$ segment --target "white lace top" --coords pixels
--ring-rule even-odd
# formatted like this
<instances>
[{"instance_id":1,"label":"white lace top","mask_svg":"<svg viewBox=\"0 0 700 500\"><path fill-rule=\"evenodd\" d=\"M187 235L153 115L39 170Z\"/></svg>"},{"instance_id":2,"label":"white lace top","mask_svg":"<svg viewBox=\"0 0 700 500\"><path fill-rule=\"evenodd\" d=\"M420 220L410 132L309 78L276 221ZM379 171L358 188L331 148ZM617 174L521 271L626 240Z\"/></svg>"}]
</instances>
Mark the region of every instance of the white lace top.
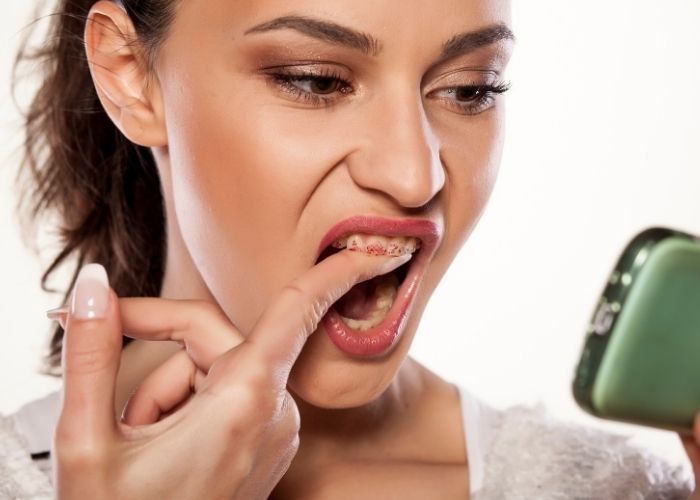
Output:
<instances>
[{"instance_id":1,"label":"white lace top","mask_svg":"<svg viewBox=\"0 0 700 500\"><path fill-rule=\"evenodd\" d=\"M469 478L470 490L472 497L482 488L484 476L485 460L485 455L492 442L495 426L498 422L498 411L475 396L464 385L457 385L460 395L464 433L466 441L465 445L469 467Z\"/></svg>"},{"instance_id":2,"label":"white lace top","mask_svg":"<svg viewBox=\"0 0 700 500\"><path fill-rule=\"evenodd\" d=\"M549 416L541 403L536 407L517 405L501 410L487 405L463 386L457 385L460 396L467 456L469 463L470 495L473 500L563 500L567 499L586 500L686 500L693 489L693 479L684 475L682 467L672 467L662 459L627 442L629 437L604 432L573 423L557 420ZM49 499L53 497L49 456L53 432L60 408L60 392L54 392L43 398L30 402L13 415L0 417L0 499Z\"/></svg>"}]
</instances>

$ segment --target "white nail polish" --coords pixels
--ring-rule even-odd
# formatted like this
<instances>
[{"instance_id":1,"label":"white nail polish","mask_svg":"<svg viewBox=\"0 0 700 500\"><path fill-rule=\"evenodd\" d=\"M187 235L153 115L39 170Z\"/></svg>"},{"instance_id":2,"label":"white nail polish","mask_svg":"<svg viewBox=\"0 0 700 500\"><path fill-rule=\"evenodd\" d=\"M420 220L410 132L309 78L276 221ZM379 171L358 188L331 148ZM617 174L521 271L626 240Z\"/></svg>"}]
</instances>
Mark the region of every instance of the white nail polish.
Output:
<instances>
[{"instance_id":1,"label":"white nail polish","mask_svg":"<svg viewBox=\"0 0 700 500\"><path fill-rule=\"evenodd\" d=\"M109 296L109 284L107 274L105 268L101 265L96 263L92 263L83 266L80 271L73 292L71 302L71 315L79 319L100 319L105 317L107 309Z\"/></svg>"}]
</instances>

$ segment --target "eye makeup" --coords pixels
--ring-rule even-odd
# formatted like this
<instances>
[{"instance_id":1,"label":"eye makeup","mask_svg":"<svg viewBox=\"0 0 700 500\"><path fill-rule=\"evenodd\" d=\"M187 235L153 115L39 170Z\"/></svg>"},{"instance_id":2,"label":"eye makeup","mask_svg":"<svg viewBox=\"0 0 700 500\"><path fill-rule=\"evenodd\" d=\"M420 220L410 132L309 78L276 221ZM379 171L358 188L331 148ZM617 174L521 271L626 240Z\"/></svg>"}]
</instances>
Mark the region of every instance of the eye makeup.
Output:
<instances>
[{"instance_id":1,"label":"eye makeup","mask_svg":"<svg viewBox=\"0 0 700 500\"><path fill-rule=\"evenodd\" d=\"M268 81L286 95L296 101L307 103L314 107L327 107L334 104L355 92L352 81L343 77L337 69L326 67L311 69L309 67L295 68L280 67L265 73ZM494 83L472 83L465 85L458 85L437 89L428 93L427 97L439 100L452 110L465 115L473 115L481 113L493 106L496 96L504 93L510 88L510 84L506 82Z\"/></svg>"}]
</instances>

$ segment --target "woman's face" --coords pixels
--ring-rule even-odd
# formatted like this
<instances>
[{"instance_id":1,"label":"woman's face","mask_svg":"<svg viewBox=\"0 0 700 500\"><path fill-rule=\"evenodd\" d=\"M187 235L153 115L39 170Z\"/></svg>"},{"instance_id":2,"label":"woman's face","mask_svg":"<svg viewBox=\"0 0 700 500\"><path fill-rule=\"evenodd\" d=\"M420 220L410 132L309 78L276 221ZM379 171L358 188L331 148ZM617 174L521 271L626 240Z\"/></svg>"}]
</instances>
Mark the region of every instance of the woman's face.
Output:
<instances>
[{"instance_id":1,"label":"woman's face","mask_svg":"<svg viewBox=\"0 0 700 500\"><path fill-rule=\"evenodd\" d=\"M199 273L218 303L243 333L249 331L276 291L315 264L320 241L335 223L357 214L433 221L443 234L427 266L398 340L386 354L369 358L349 355L337 348L320 326L307 342L290 376L289 387L301 398L319 407L352 407L372 401L387 388L405 358L428 299L480 217L496 180L503 139L503 98L487 89L503 83L503 72L511 51L509 2L505 0L386 0L379 2L367 0L193 0L182 2L158 56L156 70L164 105L168 137L167 166L172 186L164 186L185 244ZM455 36L485 29L482 33L456 41ZM280 77L275 75L317 75L317 79Z\"/></svg>"}]
</instances>

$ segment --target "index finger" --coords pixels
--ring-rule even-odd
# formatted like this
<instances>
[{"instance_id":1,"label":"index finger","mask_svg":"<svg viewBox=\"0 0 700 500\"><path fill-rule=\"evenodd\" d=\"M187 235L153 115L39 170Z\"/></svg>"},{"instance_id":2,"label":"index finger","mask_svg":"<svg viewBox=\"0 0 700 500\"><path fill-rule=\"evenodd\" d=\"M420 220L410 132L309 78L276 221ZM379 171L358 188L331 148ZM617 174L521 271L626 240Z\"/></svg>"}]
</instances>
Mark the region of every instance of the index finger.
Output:
<instances>
[{"instance_id":1,"label":"index finger","mask_svg":"<svg viewBox=\"0 0 700 500\"><path fill-rule=\"evenodd\" d=\"M265 362L287 370L286 376L300 353L307 339L316 329L322 318L336 301L351 289L355 284L389 272L399 267L411 258L413 254L406 254L398 257L369 255L363 252L344 250L328 257L313 267L306 273L286 285L272 301L258 320L245 341L251 349L261 355Z\"/></svg>"},{"instance_id":2,"label":"index finger","mask_svg":"<svg viewBox=\"0 0 700 500\"><path fill-rule=\"evenodd\" d=\"M120 309L122 332L126 337L151 341L172 341L182 345L200 370L207 372L218 356L243 342L244 337L216 303L202 300L184 299L167 299L159 297L117 297ZM59 321L64 328L68 308L62 307L47 312L48 317Z\"/></svg>"}]
</instances>

